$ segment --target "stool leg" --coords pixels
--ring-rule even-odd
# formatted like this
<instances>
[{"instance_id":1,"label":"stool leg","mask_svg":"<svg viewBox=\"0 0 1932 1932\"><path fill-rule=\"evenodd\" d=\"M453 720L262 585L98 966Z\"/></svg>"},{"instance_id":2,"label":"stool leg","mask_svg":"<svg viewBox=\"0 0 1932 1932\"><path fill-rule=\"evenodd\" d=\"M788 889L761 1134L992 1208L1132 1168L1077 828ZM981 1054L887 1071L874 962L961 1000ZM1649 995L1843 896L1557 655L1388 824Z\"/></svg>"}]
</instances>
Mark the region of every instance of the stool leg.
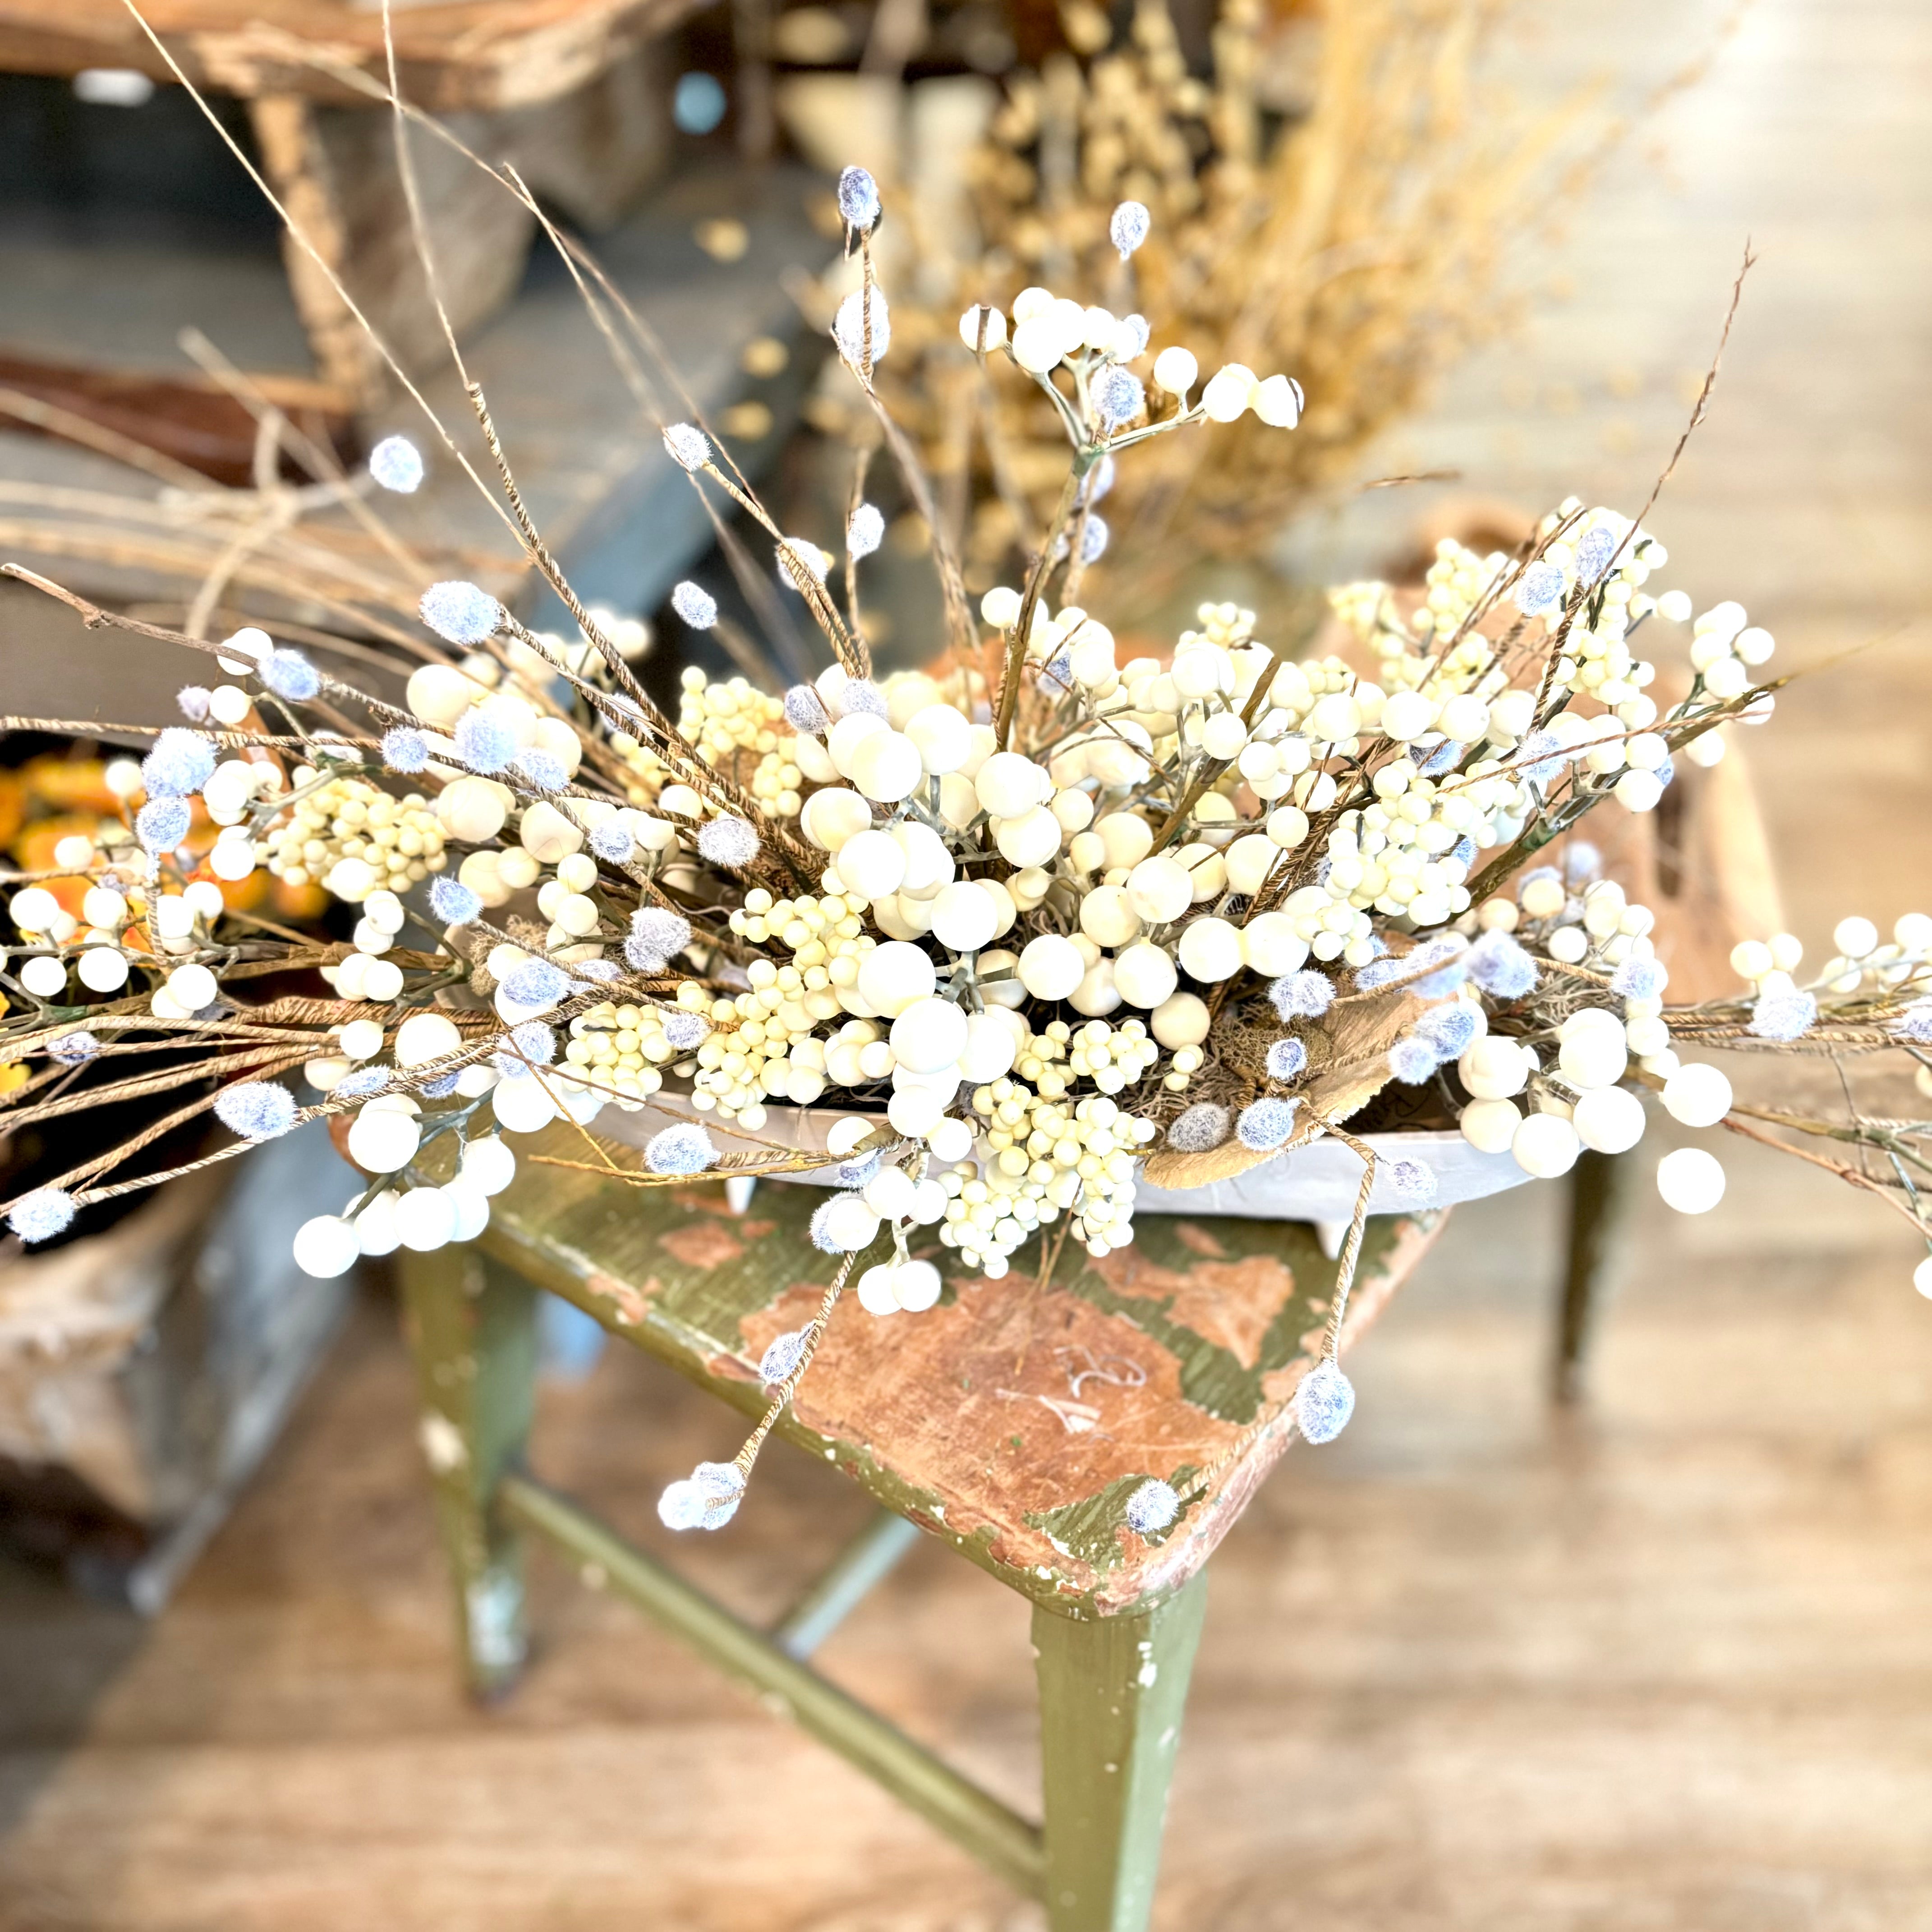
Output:
<instances>
[{"instance_id":1,"label":"stool leg","mask_svg":"<svg viewBox=\"0 0 1932 1932\"><path fill-rule=\"evenodd\" d=\"M1150 1914L1169 1785L1205 1604L1204 1570L1160 1607L1140 1615L1078 1622L1036 1607L1032 1618L1042 1707L1046 1902L1050 1932L1143 1932Z\"/></svg>"},{"instance_id":2,"label":"stool leg","mask_svg":"<svg viewBox=\"0 0 1932 1932\"><path fill-rule=\"evenodd\" d=\"M500 1695L514 1683L525 1654L522 1540L496 1518L491 1502L505 1468L520 1460L532 1420L538 1352L532 1288L466 1246L449 1246L430 1253L399 1252L406 1334L416 1362L422 1405L421 1440L432 1474L439 1526L454 1582L458 1642L468 1689L480 1700Z\"/></svg>"},{"instance_id":3,"label":"stool leg","mask_svg":"<svg viewBox=\"0 0 1932 1932\"><path fill-rule=\"evenodd\" d=\"M1587 1150L1580 1154L1572 1173L1569 1238L1552 1378L1552 1397L1567 1405L1578 1400L1595 1304L1614 1268L1624 1224L1628 1218L1634 1164L1629 1156L1612 1156Z\"/></svg>"}]
</instances>

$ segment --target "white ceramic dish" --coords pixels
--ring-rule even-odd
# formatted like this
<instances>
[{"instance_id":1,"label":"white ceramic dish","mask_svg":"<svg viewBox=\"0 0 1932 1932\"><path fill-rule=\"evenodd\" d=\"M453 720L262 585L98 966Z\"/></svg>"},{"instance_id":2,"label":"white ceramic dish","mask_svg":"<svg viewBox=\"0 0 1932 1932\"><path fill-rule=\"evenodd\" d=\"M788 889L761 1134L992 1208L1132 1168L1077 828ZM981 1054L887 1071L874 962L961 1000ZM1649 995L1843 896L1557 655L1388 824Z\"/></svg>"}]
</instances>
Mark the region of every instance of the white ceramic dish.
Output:
<instances>
[{"instance_id":1,"label":"white ceramic dish","mask_svg":"<svg viewBox=\"0 0 1932 1932\"><path fill-rule=\"evenodd\" d=\"M1136 1192L1136 1212L1344 1223L1352 1217L1363 1171L1359 1156L1339 1141L1323 1138L1227 1180L1181 1192L1142 1185ZM1438 1190L1431 1205L1444 1207L1481 1198L1526 1183L1530 1178L1508 1153L1484 1154L1453 1130L1373 1134L1365 1137L1380 1158L1420 1161L1436 1175ZM823 1151L830 1127L844 1110L774 1107L756 1142L734 1136L717 1122L706 1124L715 1144L727 1153L767 1151L772 1144ZM596 1117L592 1130L619 1143L639 1148L674 1119L649 1104L634 1113L607 1106ZM1414 1204L1398 1198L1385 1172L1378 1173L1370 1212L1398 1213ZM830 1168L770 1178L827 1187L838 1184Z\"/></svg>"}]
</instances>

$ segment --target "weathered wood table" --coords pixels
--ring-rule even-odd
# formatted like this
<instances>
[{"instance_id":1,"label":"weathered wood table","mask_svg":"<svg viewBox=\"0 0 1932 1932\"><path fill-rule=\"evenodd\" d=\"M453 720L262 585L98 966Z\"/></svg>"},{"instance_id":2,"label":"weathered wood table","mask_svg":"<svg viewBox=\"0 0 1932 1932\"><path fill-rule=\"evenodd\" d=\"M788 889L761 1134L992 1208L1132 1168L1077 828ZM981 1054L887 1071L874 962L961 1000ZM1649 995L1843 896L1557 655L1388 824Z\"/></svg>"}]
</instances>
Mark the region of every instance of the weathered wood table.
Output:
<instances>
[{"instance_id":1,"label":"weathered wood table","mask_svg":"<svg viewBox=\"0 0 1932 1932\"><path fill-rule=\"evenodd\" d=\"M369 89L387 85L382 8L350 0L140 0L141 13L190 83L246 101L264 172L303 232L407 367L436 367L442 351L441 328L421 284L387 112L372 107ZM441 116L489 160L512 159L532 188L580 223L600 227L614 220L662 167L670 147L668 86L652 44L693 8L696 0L465 0L428 5L392 4L398 77L403 98ZM459 332L498 310L518 285L536 220L493 182L435 140L416 140L415 166L446 302ZM136 70L166 85L173 70L122 0L0 0L0 70L64 74L102 68ZM284 248L287 275L322 377L352 402L373 403L385 388L382 367L333 282L292 242Z\"/></svg>"},{"instance_id":2,"label":"weathered wood table","mask_svg":"<svg viewBox=\"0 0 1932 1932\"><path fill-rule=\"evenodd\" d=\"M531 513L580 596L623 613L652 613L716 541L706 509L628 394L568 274L546 254L513 303L465 351L468 369L484 389ZM823 184L799 168L694 166L680 169L596 248L606 272L659 340L690 397L748 477L763 477L787 445L830 340L808 332L784 278L819 274L836 250L813 224L808 206ZM184 366L175 338L184 323L205 328L229 361L252 372L300 367L307 350L274 256L234 258L172 230L160 250L10 230L0 222L0 286L7 289L9 344L28 354L109 370L169 370ZM15 434L0 411L0 495L6 554L103 602L189 602L217 550L163 539L130 554L116 499L158 487L89 448ZM10 585L0 596L0 682L17 711L85 716L166 724L188 664L116 646L70 623L55 638L34 593ZM425 558L467 554L443 568L476 576L539 629L568 624L562 605L508 548L498 517L454 463L437 457L412 406L393 405L366 421L368 439L400 429L430 446L431 474L416 495L384 500L385 520ZM219 621L272 622L284 609L270 572L244 560ZM486 470L488 462L458 377L447 368L422 385L432 404ZM705 250L694 231L724 220L742 224L751 240L744 259L721 262ZM125 302L82 302L67 292L101 285L125 289ZM74 493L43 512L32 503L50 485Z\"/></svg>"},{"instance_id":3,"label":"weathered wood table","mask_svg":"<svg viewBox=\"0 0 1932 1932\"><path fill-rule=\"evenodd\" d=\"M931 1245L949 1280L940 1306L925 1315L874 1318L846 1295L778 1433L844 1472L880 1505L880 1515L773 1631L754 1629L542 1484L524 1462L534 1396L536 1290L548 1288L750 1415L765 1404L757 1366L766 1344L815 1312L830 1264L805 1234L818 1190L768 1183L735 1215L719 1183L650 1190L526 1159L476 1245L402 1257L408 1335L419 1367L425 1448L455 1584L458 1640L472 1690L492 1696L514 1681L524 1653L522 1539L539 1533L911 1806L1023 1892L1044 1901L1052 1932L1133 1932L1147 1923L1210 1556L1289 1442L1288 1399L1319 1348L1336 1268L1300 1224L1154 1217L1138 1222L1135 1243L1097 1262L1070 1241L1045 1288L1030 1268L996 1282L961 1276L950 1251ZM808 1654L922 1530L945 1541L1033 1604L1043 1738L1043 1821L1036 1826L982 1791L808 1666ZM1442 1216L1372 1221L1342 1336L1346 1346L1371 1323L1435 1237ZM1198 1494L1166 1534L1142 1538L1125 1524L1125 1498L1150 1475ZM582 1161L583 1139L560 1125L520 1150Z\"/></svg>"}]
</instances>

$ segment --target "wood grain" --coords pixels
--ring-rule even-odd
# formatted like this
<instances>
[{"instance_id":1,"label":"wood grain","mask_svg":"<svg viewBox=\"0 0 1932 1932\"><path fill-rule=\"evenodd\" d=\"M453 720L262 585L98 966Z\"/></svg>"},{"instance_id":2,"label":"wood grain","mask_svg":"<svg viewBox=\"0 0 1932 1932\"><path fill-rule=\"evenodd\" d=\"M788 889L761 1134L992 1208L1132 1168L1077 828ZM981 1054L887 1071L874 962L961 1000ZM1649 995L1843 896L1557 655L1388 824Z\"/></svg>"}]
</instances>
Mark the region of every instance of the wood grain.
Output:
<instances>
[{"instance_id":1,"label":"wood grain","mask_svg":"<svg viewBox=\"0 0 1932 1932\"><path fill-rule=\"evenodd\" d=\"M1347 1436L1265 1486L1219 1551L1169 1822L1158 1932L1932 1932L1932 1324L1910 1286L1910 1244L1827 1178L1727 1144L1730 1197L1696 1222L1667 1215L1647 1180L1624 1292L1605 1311L1587 1408L1552 1418L1543 1395L1561 1198L1538 1189L1460 1208L1418 1276L1350 1365L1361 1404ZM18 1572L0 1582L0 1924L129 1932L1037 1932L1038 1918L824 1753L725 1690L626 1610L552 1564L534 1579L542 1649L515 1700L479 1714L457 1697L409 1370L386 1305L370 1303L273 1464L159 1626L133 1628ZM1758 0L1701 91L1671 111L1536 266L1575 292L1498 355L1472 364L1373 473L1454 466L1483 491L1535 507L1576 491L1634 509L1680 426L1748 230L1763 250L1712 417L1654 519L1700 604L1735 596L1778 635L1781 662L1813 662L1916 616L1932 498L1932 388L1924 380L1932 14L1906 0ZM1932 869L1932 661L1922 631L1803 686L1748 743L1792 922L1818 958L1837 917L1924 909ZM774 1452L726 1536L674 1545L651 1514L658 1485L736 1446L737 1419L656 1361L623 1349L580 1384L545 1389L536 1442L545 1471L750 1615L772 1617L865 1518L865 1498L806 1456ZM987 1576L928 1543L830 1642L825 1667L1020 1804L1038 1768L1026 1606ZM1550 100L1634 50L1655 77L1730 10L1719 0L1550 1L1516 82ZM1323 581L1406 544L1418 506L1378 490L1319 533Z\"/></svg>"},{"instance_id":2,"label":"wood grain","mask_svg":"<svg viewBox=\"0 0 1932 1932\"><path fill-rule=\"evenodd\" d=\"M1016 1268L997 1282L968 1272L928 1234L911 1251L938 1264L948 1283L940 1306L916 1321L874 1318L846 1295L779 1432L1024 1594L1067 1612L1110 1615L1172 1594L1206 1562L1287 1441L1276 1424L1322 1342L1336 1269L1302 1224L1147 1216L1131 1246L1098 1263L1070 1242L1044 1288L1034 1269ZM824 1195L809 1187L765 1183L742 1219L728 1213L720 1184L640 1192L597 1174L526 1161L498 1204L482 1244L493 1256L573 1301L742 1408L763 1409L757 1364L770 1342L815 1314L831 1263L811 1246L806 1226ZM1445 1216L1372 1222L1344 1345L1353 1342L1420 1261ZM1144 1539L1125 1527L1126 1497L1151 1475L1186 1490L1211 1468L1204 1493L1170 1532ZM527 1143L538 1155L581 1160L581 1138L560 1125Z\"/></svg>"},{"instance_id":3,"label":"wood grain","mask_svg":"<svg viewBox=\"0 0 1932 1932\"><path fill-rule=\"evenodd\" d=\"M552 100L584 85L690 10L691 0L456 0L456 4L396 9L392 16L401 90L412 101L435 110L522 107ZM336 0L146 0L141 11L193 81L246 97L294 92L343 102L360 98L304 57L315 50L380 78L386 71L381 10ZM101 66L136 68L166 81L170 70L120 0L0 0L0 68L64 74Z\"/></svg>"}]
</instances>

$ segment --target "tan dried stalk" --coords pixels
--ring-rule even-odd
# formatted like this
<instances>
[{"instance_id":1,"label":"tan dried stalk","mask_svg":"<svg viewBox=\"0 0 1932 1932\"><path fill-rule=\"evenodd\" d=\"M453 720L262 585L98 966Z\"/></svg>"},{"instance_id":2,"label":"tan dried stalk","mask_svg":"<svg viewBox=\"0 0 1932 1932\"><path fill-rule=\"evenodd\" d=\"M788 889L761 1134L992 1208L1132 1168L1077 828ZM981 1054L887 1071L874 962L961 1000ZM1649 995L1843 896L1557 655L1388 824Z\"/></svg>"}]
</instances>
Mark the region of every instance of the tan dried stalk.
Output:
<instances>
[{"instance_id":1,"label":"tan dried stalk","mask_svg":"<svg viewBox=\"0 0 1932 1932\"><path fill-rule=\"evenodd\" d=\"M1420 400L1435 377L1509 320L1508 250L1544 227L1624 131L1586 92L1543 108L1509 96L1492 73L1507 10L1477 0L1334 0L1308 27L1318 43L1311 110L1267 147L1257 76L1278 58L1257 0L1226 0L1215 32L1212 80L1187 74L1162 0L1140 0L1128 40L1082 65L1065 54L1015 82L969 170L977 252L953 236L917 236L925 261L895 308L895 358L880 367L880 392L921 434L930 466L956 488L962 442L958 314L974 301L1006 304L1028 284L1148 318L1154 346L1187 346L1208 374L1224 361L1298 376L1309 400L1299 431L1286 437L1250 419L1204 440L1162 438L1123 467L1106 513L1117 530L1109 574L1142 586L1176 559L1249 551L1310 496L1349 476L1371 439ZM1066 468L1066 436L1038 391L1000 369L980 402L968 562L980 586L1051 508ZM1111 211L1125 198L1150 208L1152 233L1125 269L1106 236ZM943 297L916 308L910 296L947 266L957 272ZM1696 70L1687 66L1654 98L1684 85Z\"/></svg>"}]
</instances>

